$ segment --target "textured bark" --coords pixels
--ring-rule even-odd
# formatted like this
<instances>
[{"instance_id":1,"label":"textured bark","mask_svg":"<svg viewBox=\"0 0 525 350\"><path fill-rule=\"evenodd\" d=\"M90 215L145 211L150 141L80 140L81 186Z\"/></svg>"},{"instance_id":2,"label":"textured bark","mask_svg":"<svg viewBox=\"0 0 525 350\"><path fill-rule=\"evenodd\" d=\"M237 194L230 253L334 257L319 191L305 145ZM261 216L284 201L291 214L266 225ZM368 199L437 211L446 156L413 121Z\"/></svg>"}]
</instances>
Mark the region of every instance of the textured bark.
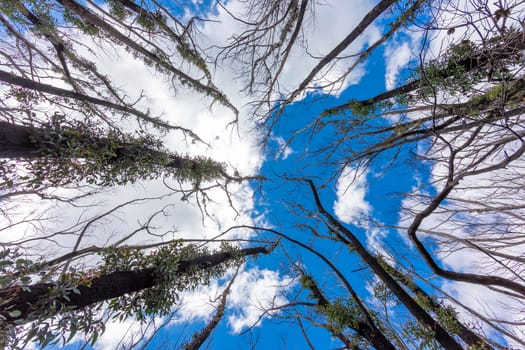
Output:
<instances>
[{"instance_id":1,"label":"textured bark","mask_svg":"<svg viewBox=\"0 0 525 350\"><path fill-rule=\"evenodd\" d=\"M36 156L38 149L31 141L31 135L34 133L31 127L22 126L6 122L0 121L0 158L30 158Z\"/></svg>"},{"instance_id":2,"label":"textured bark","mask_svg":"<svg viewBox=\"0 0 525 350\"><path fill-rule=\"evenodd\" d=\"M73 292L72 287L66 296L54 296L49 294L57 285L53 283L39 283L22 288L17 286L0 290L0 300L5 301L0 310L0 316L6 320L0 323L1 328L29 322L43 315L50 317L63 311L80 309L96 303L108 300L155 286L157 282L154 268L132 271L116 271L92 279L90 285L81 285L75 286L77 292ZM180 261L177 270L177 275L196 269L207 269L218 265L234 258L234 254L230 252L222 252L214 254L198 257L194 259ZM240 255L245 256L269 253L273 248L259 247L241 249ZM53 298L56 303L51 303ZM16 309L18 312L13 313Z\"/></svg>"},{"instance_id":3,"label":"textured bark","mask_svg":"<svg viewBox=\"0 0 525 350\"><path fill-rule=\"evenodd\" d=\"M18 125L3 121L0 121L0 158L23 159L32 159L40 157L47 157L50 155L41 151L38 146L32 141L32 136L36 134L46 132L43 129L35 127ZM190 162L191 164L190 168L198 169L199 164L197 161L171 154L170 155L170 162L164 166L167 168L178 169L183 167L187 167ZM115 150L115 159L134 156L128 152L127 145L124 143ZM92 136L93 146L97 144L106 144L110 141L102 137L98 137ZM145 146L140 152L149 153L162 153L162 152ZM137 146L133 146L134 152L137 152ZM65 145L68 139L63 139Z\"/></svg>"},{"instance_id":4,"label":"textured bark","mask_svg":"<svg viewBox=\"0 0 525 350\"><path fill-rule=\"evenodd\" d=\"M349 248L356 252L367 265L409 311L419 323L434 331L436 341L445 349L457 350L461 350L462 346L435 320L410 296L394 278L381 266L376 257L370 254L354 234L343 225L325 209L322 204L314 184L311 180L304 180L309 184L313 194L316 205L319 211L327 220L329 225L337 232L344 236L343 239L349 242Z\"/></svg>"},{"instance_id":5,"label":"textured bark","mask_svg":"<svg viewBox=\"0 0 525 350\"><path fill-rule=\"evenodd\" d=\"M395 350L395 347L381 331L377 327L373 327L366 322L355 318L353 325L346 324L346 326L354 330L357 334L365 339L376 349ZM324 295L315 282L311 278L311 284L307 287L310 291L321 309L329 306L330 302ZM341 339L346 346L349 346L350 342L346 338L342 339L334 329L327 328Z\"/></svg>"}]
</instances>

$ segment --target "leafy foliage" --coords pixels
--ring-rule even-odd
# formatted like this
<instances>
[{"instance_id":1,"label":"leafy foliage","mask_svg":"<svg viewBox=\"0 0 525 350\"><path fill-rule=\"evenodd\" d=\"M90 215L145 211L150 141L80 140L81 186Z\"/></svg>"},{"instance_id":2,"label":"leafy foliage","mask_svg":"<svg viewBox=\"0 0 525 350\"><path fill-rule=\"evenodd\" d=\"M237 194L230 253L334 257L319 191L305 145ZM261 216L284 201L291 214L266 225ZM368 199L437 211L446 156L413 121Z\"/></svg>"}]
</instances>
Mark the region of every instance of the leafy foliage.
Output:
<instances>
[{"instance_id":1,"label":"leafy foliage","mask_svg":"<svg viewBox=\"0 0 525 350\"><path fill-rule=\"evenodd\" d=\"M219 251L210 251L205 247L199 248L195 245L184 245L180 242L174 242L160 248L154 252L147 254L140 250L124 248L109 249L104 251L103 256L104 264L101 268L101 273L105 274L116 271L125 270L139 270L152 268L156 277L155 285L151 288L136 293L132 299L127 296L114 299L109 303L109 308L113 313L113 318L123 319L131 317L144 321L147 316L156 315L165 316L177 304L179 292L193 289L200 285L207 285L211 278L221 276L229 268L238 264L243 260L241 256L214 267L204 269L195 267L183 274L178 271L180 260L191 260L219 252L234 252L239 249L224 243Z\"/></svg>"},{"instance_id":2,"label":"leafy foliage","mask_svg":"<svg viewBox=\"0 0 525 350\"><path fill-rule=\"evenodd\" d=\"M121 321L130 318L143 322L147 321L149 316L165 316L178 304L178 293L207 284L211 279L223 275L226 270L241 263L244 258L239 249L229 244L222 244L218 250L214 251L192 245L184 245L180 242L174 242L149 252L125 247L110 247L101 251L102 264L96 269L81 271L71 268L68 273L60 275L56 281L49 286L44 298L40 299L26 318L35 320L28 326L14 331L10 328L0 327L0 336L6 344L15 348L23 348L32 340L43 346L54 344L65 344L73 339L77 332L82 332L93 345L105 329L105 320L110 317ZM153 287L124 295L106 302L95 303L81 309L73 309L63 303L75 294L82 296L78 286L91 286L94 280L104 275L120 271L138 271L149 269L156 278ZM5 273L0 290L16 285L29 291L32 287L28 272L38 271L39 264L23 259L14 259L21 254L12 250L5 250L2 254L0 265ZM179 264L198 260L198 258L229 251L233 257L218 265L210 267L193 267L181 270ZM17 318L22 313L18 310L12 310L10 315ZM9 298L0 302L4 304L9 302Z\"/></svg>"},{"instance_id":3,"label":"leafy foliage","mask_svg":"<svg viewBox=\"0 0 525 350\"><path fill-rule=\"evenodd\" d=\"M354 329L358 328L359 322L363 322L362 315L360 311L356 306L354 302L348 299L337 299L331 303L323 307L322 306L322 311L327 317L330 323L334 328L338 333L348 327Z\"/></svg>"},{"instance_id":4,"label":"leafy foliage","mask_svg":"<svg viewBox=\"0 0 525 350\"><path fill-rule=\"evenodd\" d=\"M31 141L34 146L35 157L26 162L25 169L27 175L23 177L34 189L44 185L56 186L83 181L100 186L122 185L133 183L139 179L154 179L164 176L171 176L181 181L190 181L197 187L203 182L221 177L225 172L223 165L210 159L202 157L184 157L171 153L164 149L160 140L148 134L131 135L114 130L105 130L97 123L89 121L67 121L63 115L55 114L51 120L36 127L32 127ZM5 160L3 164L5 184L9 185L10 176L9 161Z\"/></svg>"}]
</instances>

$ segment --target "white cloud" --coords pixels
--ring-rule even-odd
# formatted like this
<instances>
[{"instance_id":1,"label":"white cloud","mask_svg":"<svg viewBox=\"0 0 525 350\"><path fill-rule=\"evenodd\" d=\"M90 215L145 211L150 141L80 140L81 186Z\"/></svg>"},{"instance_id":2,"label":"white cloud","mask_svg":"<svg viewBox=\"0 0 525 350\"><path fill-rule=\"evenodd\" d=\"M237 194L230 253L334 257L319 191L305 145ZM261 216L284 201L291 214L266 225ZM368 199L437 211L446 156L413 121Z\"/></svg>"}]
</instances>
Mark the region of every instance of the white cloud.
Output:
<instances>
[{"instance_id":1,"label":"white cloud","mask_svg":"<svg viewBox=\"0 0 525 350\"><path fill-rule=\"evenodd\" d=\"M420 49L420 41L422 37L422 32L414 31L409 32L407 31L401 40L392 42L387 45L385 49L384 56L386 64L385 81L386 90L390 90L394 88L398 85L398 81L399 75L402 69L406 68L409 63L417 54Z\"/></svg>"},{"instance_id":2,"label":"white cloud","mask_svg":"<svg viewBox=\"0 0 525 350\"><path fill-rule=\"evenodd\" d=\"M361 225L359 220L362 215L366 215L371 211L371 207L365 198L367 190L367 172L363 173L358 169L348 167L344 169L337 182L336 191L337 197L333 207L335 214L341 221L348 224Z\"/></svg>"},{"instance_id":3,"label":"white cloud","mask_svg":"<svg viewBox=\"0 0 525 350\"><path fill-rule=\"evenodd\" d=\"M371 228L373 227L367 229L367 244L371 251L372 251L383 256L388 256L391 254L387 250L384 245L385 240L388 234L388 230L377 228Z\"/></svg>"},{"instance_id":4,"label":"white cloud","mask_svg":"<svg viewBox=\"0 0 525 350\"><path fill-rule=\"evenodd\" d=\"M293 286L293 280L287 275L282 276L276 271L254 267L239 272L230 290L227 300L228 316L227 321L234 333L240 333L244 328L254 326L266 309L286 304L289 300L282 294ZM206 286L199 286L194 290L181 293L181 302L174 319L172 323L177 324L199 320L207 322L214 313L218 301L218 297L223 291L234 271L230 271L219 286L219 280L215 280ZM268 318L279 310L265 314L262 318Z\"/></svg>"},{"instance_id":5,"label":"white cloud","mask_svg":"<svg viewBox=\"0 0 525 350\"><path fill-rule=\"evenodd\" d=\"M385 50L386 68L385 79L386 89L390 90L396 86L397 81L400 70L405 67L413 56L411 50L410 46L408 42L404 42L397 47L388 46Z\"/></svg>"},{"instance_id":6,"label":"white cloud","mask_svg":"<svg viewBox=\"0 0 525 350\"><path fill-rule=\"evenodd\" d=\"M278 146L276 152L275 159L287 160L288 156L294 153L294 151L287 143L284 139L283 137L272 137L272 139L277 145Z\"/></svg>"},{"instance_id":7,"label":"white cloud","mask_svg":"<svg viewBox=\"0 0 525 350\"><path fill-rule=\"evenodd\" d=\"M106 350L124 348L131 348L132 345L139 344L150 337L153 333L155 329L154 327L146 327L146 324L142 324L138 321L132 319L128 319L123 321L109 320L105 323L105 331L100 336L94 346L94 350Z\"/></svg>"},{"instance_id":8,"label":"white cloud","mask_svg":"<svg viewBox=\"0 0 525 350\"><path fill-rule=\"evenodd\" d=\"M232 288L229 298L229 304L232 309L233 314L228 317L228 322L234 333L239 333L245 328L256 324L259 318L266 309L286 304L288 302L287 298L283 296L283 292L289 289L293 286L293 280L288 276L281 276L278 272L266 269L261 269L254 267L249 270L241 272ZM278 311L267 313L262 318L267 318Z\"/></svg>"},{"instance_id":9,"label":"white cloud","mask_svg":"<svg viewBox=\"0 0 525 350\"><path fill-rule=\"evenodd\" d=\"M374 6L374 2L369 0L348 1L344 0L334 0L327 3L316 3L312 11L308 11L303 25L301 38L291 51L279 80L281 91L293 91L319 61L318 57L322 57L332 50L359 22L366 13ZM210 18L210 22L205 22L202 30L204 39L211 44L221 43L225 46L230 37L241 29L240 24L229 16L224 9L219 7L216 14ZM341 75L345 73L350 65L348 60L340 60L318 74L316 84L323 86L338 79ZM346 55L358 53L365 45L378 39L380 35L380 31L377 26L371 25L351 46L340 55L342 57ZM358 83L365 72L362 66L358 66L349 76L333 88L323 89L323 92L337 94L350 85ZM244 4L240 1L229 1L228 10L242 18L246 18L244 11Z\"/></svg>"}]
</instances>

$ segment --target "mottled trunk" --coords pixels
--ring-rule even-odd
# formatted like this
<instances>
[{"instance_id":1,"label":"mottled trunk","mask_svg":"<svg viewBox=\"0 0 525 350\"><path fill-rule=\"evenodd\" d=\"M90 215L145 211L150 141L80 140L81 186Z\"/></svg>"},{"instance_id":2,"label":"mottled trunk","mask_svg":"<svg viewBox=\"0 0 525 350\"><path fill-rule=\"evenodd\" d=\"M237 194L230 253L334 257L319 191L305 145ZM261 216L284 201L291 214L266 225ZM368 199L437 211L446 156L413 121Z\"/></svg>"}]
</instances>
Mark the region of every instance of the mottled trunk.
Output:
<instances>
[{"instance_id":1,"label":"mottled trunk","mask_svg":"<svg viewBox=\"0 0 525 350\"><path fill-rule=\"evenodd\" d=\"M52 283L40 283L23 287L12 287L0 290L0 299L3 303L0 310L0 319L5 319L0 324L0 328L3 328L32 321L43 315L50 317L66 310L76 310L100 302L108 300L155 286L157 282L155 269L149 268L135 271L118 271L106 274L92 279L89 285L78 285L73 288L69 288L67 295L53 295L52 293L57 284ZM176 273L180 274L188 272L194 269L207 269L218 265L234 258L234 252L222 252L193 259L180 261ZM261 253L266 254L272 250L265 247L243 248L238 254L242 256L256 255Z\"/></svg>"},{"instance_id":2,"label":"mottled trunk","mask_svg":"<svg viewBox=\"0 0 525 350\"><path fill-rule=\"evenodd\" d=\"M31 136L33 133L33 128L9 123L8 122L0 121L0 158L29 158L37 156L38 148L32 143Z\"/></svg>"},{"instance_id":3,"label":"mottled trunk","mask_svg":"<svg viewBox=\"0 0 525 350\"><path fill-rule=\"evenodd\" d=\"M50 156L44 152L41 152L40 148L37 144L33 142L33 135L45 133L45 130L35 127L18 125L3 121L0 121L0 158L23 159L28 159L47 156ZM168 168L178 169L184 166L184 162L192 162L188 158L187 160L175 155L170 155L170 163L164 165ZM127 144L123 143L115 150L115 158L130 156L128 149ZM97 144L107 144L111 142L103 137L91 137L94 147ZM146 146L139 152L150 153L163 153L160 151L151 149ZM67 138L62 141L67 145ZM136 145L132 149L137 152Z\"/></svg>"}]
</instances>

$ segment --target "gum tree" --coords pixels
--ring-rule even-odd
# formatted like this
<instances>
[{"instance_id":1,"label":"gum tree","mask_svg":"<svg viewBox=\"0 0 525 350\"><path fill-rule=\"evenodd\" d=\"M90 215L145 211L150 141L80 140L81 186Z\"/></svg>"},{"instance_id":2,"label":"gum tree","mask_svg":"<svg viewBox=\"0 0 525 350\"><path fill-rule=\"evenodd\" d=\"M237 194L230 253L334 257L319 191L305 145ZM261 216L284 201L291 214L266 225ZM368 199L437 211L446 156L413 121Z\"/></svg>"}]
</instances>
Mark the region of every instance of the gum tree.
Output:
<instances>
[{"instance_id":1,"label":"gum tree","mask_svg":"<svg viewBox=\"0 0 525 350\"><path fill-rule=\"evenodd\" d=\"M141 321L151 315L166 316L178 299L178 293L206 283L212 278L222 275L229 267L237 265L246 257L259 254L268 254L273 248L260 247L240 248L224 245L221 250L212 252L190 244L183 245L180 241L165 244L153 251L148 252L142 247L108 247L100 250L103 264L95 269L59 275L58 280L35 283L26 283L32 279L28 275L43 272L42 267L49 269L63 260L72 259L71 255L56 259L52 262L34 263L24 259L18 259L15 264L9 255L16 255L16 251L5 250L2 257L3 275L0 296L2 301L0 315L0 327L4 346L23 346L30 341L37 341L43 345L60 340L67 333L70 341L78 330L84 332L94 341L104 328L98 312L105 302L105 313L110 312L113 317L123 319L131 316ZM12 328L28 322L34 322L29 330L20 336L12 338L8 336ZM17 284L17 280L27 281L21 285Z\"/></svg>"}]
</instances>

